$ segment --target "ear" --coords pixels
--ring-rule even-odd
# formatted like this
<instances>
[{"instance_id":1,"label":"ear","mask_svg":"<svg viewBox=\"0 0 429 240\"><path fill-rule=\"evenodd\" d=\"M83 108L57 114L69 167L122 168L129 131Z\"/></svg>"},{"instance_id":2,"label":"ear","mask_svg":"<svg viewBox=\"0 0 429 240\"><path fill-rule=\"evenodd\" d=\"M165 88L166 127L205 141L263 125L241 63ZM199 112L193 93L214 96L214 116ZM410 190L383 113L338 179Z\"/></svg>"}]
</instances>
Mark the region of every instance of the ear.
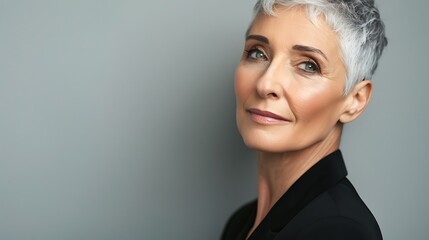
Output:
<instances>
[{"instance_id":1,"label":"ear","mask_svg":"<svg viewBox=\"0 0 429 240\"><path fill-rule=\"evenodd\" d=\"M364 111L368 104L371 98L372 94L372 84L371 80L364 80L355 85L355 86L351 92L347 96L346 104L346 108L340 117L339 121L342 123L347 123L352 121L356 119Z\"/></svg>"}]
</instances>

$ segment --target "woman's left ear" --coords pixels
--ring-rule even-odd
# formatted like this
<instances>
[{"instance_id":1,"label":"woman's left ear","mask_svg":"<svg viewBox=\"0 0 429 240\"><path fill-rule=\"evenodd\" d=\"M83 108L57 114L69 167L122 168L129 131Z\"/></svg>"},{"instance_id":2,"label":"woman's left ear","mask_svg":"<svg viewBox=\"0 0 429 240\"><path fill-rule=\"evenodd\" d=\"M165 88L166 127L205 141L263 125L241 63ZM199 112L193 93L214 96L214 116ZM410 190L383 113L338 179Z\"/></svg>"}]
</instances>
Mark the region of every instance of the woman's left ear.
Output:
<instances>
[{"instance_id":1,"label":"woman's left ear","mask_svg":"<svg viewBox=\"0 0 429 240\"><path fill-rule=\"evenodd\" d=\"M352 121L356 119L365 109L369 102L371 98L372 92L372 80L364 80L355 85L355 86L351 92L347 95L345 111L341 115L339 121L342 123L347 123Z\"/></svg>"}]
</instances>

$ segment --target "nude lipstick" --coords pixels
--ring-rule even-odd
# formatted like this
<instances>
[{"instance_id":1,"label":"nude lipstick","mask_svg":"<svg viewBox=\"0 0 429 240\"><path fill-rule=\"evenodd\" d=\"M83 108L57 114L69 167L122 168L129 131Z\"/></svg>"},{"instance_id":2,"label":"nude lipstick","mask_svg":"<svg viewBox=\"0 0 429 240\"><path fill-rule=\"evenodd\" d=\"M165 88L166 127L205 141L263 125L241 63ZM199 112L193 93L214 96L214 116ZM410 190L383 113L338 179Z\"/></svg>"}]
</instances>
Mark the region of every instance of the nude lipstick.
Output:
<instances>
[{"instance_id":1,"label":"nude lipstick","mask_svg":"<svg viewBox=\"0 0 429 240\"><path fill-rule=\"evenodd\" d=\"M277 124L282 123L289 122L289 120L283 117L268 111L265 111L253 108L251 108L246 111L249 113L251 119L256 122L262 124Z\"/></svg>"}]
</instances>

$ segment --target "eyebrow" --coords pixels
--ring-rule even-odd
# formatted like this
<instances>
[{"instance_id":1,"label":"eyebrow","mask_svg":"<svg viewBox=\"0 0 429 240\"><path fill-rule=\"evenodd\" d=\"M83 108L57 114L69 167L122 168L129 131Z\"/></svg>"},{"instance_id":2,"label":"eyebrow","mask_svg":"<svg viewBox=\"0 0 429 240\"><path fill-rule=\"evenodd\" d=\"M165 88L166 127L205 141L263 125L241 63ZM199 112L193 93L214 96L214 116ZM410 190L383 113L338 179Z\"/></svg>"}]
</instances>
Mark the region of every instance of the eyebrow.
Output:
<instances>
[{"instance_id":1,"label":"eyebrow","mask_svg":"<svg viewBox=\"0 0 429 240\"><path fill-rule=\"evenodd\" d=\"M326 59L327 60L328 60L325 54L320 50L319 49L308 46L300 45L295 45L291 48L298 51L311 52L316 53L320 55Z\"/></svg>"},{"instance_id":2,"label":"eyebrow","mask_svg":"<svg viewBox=\"0 0 429 240\"><path fill-rule=\"evenodd\" d=\"M268 38L265 37L261 35L247 35L246 38L246 40L252 39L263 42L264 43L269 44L269 42Z\"/></svg>"},{"instance_id":3,"label":"eyebrow","mask_svg":"<svg viewBox=\"0 0 429 240\"><path fill-rule=\"evenodd\" d=\"M328 60L327 56L320 50L316 48L308 46L302 45L295 45L291 48L297 51L311 52L316 53L320 55L327 60ZM269 41L267 37L260 35L247 35L246 37L246 41L250 39L253 39L264 43L269 44Z\"/></svg>"}]
</instances>

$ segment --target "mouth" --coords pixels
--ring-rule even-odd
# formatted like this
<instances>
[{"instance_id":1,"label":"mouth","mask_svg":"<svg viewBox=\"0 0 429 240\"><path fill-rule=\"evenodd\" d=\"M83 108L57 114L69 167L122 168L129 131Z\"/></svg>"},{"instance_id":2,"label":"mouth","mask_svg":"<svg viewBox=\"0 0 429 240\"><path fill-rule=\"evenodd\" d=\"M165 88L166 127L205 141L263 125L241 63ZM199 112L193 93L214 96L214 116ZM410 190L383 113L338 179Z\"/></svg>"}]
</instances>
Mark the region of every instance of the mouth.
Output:
<instances>
[{"instance_id":1,"label":"mouth","mask_svg":"<svg viewBox=\"0 0 429 240\"><path fill-rule=\"evenodd\" d=\"M246 110L250 115L251 119L255 121L256 122L264 124L272 124L279 123L290 122L291 121L281 116L268 111L265 111L253 108L251 108Z\"/></svg>"}]
</instances>

